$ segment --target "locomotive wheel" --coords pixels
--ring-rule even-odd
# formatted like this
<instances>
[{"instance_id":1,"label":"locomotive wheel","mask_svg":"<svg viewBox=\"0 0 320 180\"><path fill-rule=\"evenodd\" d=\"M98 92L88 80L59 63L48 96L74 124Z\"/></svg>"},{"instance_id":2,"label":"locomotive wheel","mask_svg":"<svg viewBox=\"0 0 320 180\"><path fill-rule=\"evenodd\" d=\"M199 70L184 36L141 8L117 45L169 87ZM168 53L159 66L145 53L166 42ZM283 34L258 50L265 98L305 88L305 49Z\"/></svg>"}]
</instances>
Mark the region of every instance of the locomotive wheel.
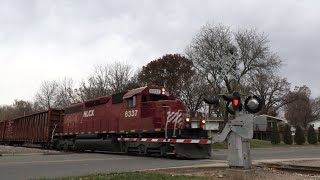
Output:
<instances>
[{"instance_id":1,"label":"locomotive wheel","mask_svg":"<svg viewBox=\"0 0 320 180\"><path fill-rule=\"evenodd\" d=\"M145 145L142 144L138 146L138 154L143 155L147 154L147 149Z\"/></svg>"},{"instance_id":2,"label":"locomotive wheel","mask_svg":"<svg viewBox=\"0 0 320 180\"><path fill-rule=\"evenodd\" d=\"M70 150L69 147L68 143L64 143L63 148L64 151L69 151Z\"/></svg>"}]
</instances>

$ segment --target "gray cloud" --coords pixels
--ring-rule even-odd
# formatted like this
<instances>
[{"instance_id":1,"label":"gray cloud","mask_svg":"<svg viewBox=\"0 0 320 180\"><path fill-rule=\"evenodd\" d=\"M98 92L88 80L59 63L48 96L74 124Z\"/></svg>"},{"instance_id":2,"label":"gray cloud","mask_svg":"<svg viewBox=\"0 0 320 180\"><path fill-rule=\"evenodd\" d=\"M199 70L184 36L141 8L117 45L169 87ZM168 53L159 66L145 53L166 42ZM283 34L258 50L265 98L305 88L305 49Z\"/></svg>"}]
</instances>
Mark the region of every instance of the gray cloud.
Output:
<instances>
[{"instance_id":1,"label":"gray cloud","mask_svg":"<svg viewBox=\"0 0 320 180\"><path fill-rule=\"evenodd\" d=\"M294 85L309 85L315 97L320 95L320 86L317 82L317 71L320 66L318 51L320 37L318 33L320 29L320 15L317 10L320 4L318 1L251 1L247 0L239 1L189 1L185 0L169 1L131 1L127 0L113 1L96 0L52 1L47 0L29 1L8 0L0 2L0 80L2 85L0 89L0 104L10 104L15 99L31 99L42 81L68 77L79 81L90 73L94 64L108 63L115 60L126 61L135 67L139 67L167 53L183 53L185 48L202 26L207 23L222 23L235 29L240 28L254 28L269 35L270 45L274 51L278 53L286 65L281 69L281 74L289 80Z\"/></svg>"}]
</instances>

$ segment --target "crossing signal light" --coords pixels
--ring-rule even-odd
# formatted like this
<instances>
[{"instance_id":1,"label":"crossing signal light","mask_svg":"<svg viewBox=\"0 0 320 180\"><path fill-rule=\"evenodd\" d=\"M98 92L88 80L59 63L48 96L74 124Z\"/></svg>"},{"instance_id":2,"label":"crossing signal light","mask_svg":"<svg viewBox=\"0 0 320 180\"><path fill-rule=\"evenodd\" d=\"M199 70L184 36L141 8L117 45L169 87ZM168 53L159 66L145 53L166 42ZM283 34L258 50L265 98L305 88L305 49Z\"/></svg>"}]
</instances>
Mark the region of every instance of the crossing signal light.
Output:
<instances>
[{"instance_id":1,"label":"crossing signal light","mask_svg":"<svg viewBox=\"0 0 320 180\"><path fill-rule=\"evenodd\" d=\"M233 104L234 106L238 106L239 104L239 100L237 99L233 99Z\"/></svg>"},{"instance_id":2,"label":"crossing signal light","mask_svg":"<svg viewBox=\"0 0 320 180\"><path fill-rule=\"evenodd\" d=\"M242 105L241 100L240 93L236 91L231 94L223 94L222 96L227 102L226 106L227 112L233 115L235 114L235 111L242 111Z\"/></svg>"},{"instance_id":3,"label":"crossing signal light","mask_svg":"<svg viewBox=\"0 0 320 180\"><path fill-rule=\"evenodd\" d=\"M245 101L244 105L246 110L250 113L255 113L259 112L262 108L263 107L263 103L262 99L257 96L253 95L254 96L249 96Z\"/></svg>"}]
</instances>

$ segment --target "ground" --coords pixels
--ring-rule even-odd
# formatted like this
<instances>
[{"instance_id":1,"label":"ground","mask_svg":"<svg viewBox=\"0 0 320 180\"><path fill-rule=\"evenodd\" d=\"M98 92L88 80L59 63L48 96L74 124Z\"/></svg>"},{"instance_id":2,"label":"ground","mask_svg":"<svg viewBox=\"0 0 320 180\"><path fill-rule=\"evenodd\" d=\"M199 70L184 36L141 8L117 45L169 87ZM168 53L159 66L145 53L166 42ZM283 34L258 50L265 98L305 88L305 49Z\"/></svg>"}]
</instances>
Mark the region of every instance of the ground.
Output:
<instances>
[{"instance_id":1,"label":"ground","mask_svg":"<svg viewBox=\"0 0 320 180\"><path fill-rule=\"evenodd\" d=\"M59 151L49 150L45 150L38 148L30 148L20 147L8 146L0 145L0 155L18 154L22 154L29 153L27 154L34 153L59 153Z\"/></svg>"},{"instance_id":2,"label":"ground","mask_svg":"<svg viewBox=\"0 0 320 180\"><path fill-rule=\"evenodd\" d=\"M227 168L223 167L224 168L214 167L205 167L201 168L181 168L167 169L163 169L147 171L145 172L152 173L161 173L175 175L182 175L195 176L204 177L209 180L232 179L229 172L228 172ZM316 179L320 179L320 175L303 174L299 173L289 172L276 170L271 168L267 168L253 167L252 171L253 175L251 177L252 179L265 180L304 180L308 179L312 180ZM318 161L318 165L320 165L320 161Z\"/></svg>"}]
</instances>

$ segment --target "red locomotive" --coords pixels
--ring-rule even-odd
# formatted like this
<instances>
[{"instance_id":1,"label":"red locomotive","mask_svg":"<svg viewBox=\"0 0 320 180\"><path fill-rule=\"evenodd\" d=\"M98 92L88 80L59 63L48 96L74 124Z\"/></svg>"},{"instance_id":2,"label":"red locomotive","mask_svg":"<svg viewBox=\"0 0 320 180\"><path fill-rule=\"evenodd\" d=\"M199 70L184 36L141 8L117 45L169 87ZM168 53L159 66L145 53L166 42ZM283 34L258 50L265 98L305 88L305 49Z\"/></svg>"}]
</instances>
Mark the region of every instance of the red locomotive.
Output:
<instances>
[{"instance_id":1,"label":"red locomotive","mask_svg":"<svg viewBox=\"0 0 320 180\"><path fill-rule=\"evenodd\" d=\"M178 157L195 158L208 158L211 154L211 142L207 138L207 134L205 130L201 128L191 128L191 121L187 114L183 103L172 96L162 87L154 86L148 86L131 90L126 92L98 98L75 104L64 108L64 115L56 124L52 124L49 113L47 113L47 121L46 125L51 127L50 131L46 131L45 139L47 144L54 148L68 150L76 150L107 151L145 154L158 154L162 156L170 155L174 155ZM199 120L199 127L204 127L205 121ZM31 140L24 138L18 138L13 141L20 141ZM44 128L39 124L34 124L33 128ZM1 131L2 137L6 136L6 131ZM3 137L1 141L12 141ZM17 124L13 122L13 127ZM27 132L26 136L31 136ZM48 112L54 111L50 109ZM1 123L0 128L2 129Z\"/></svg>"}]
</instances>

